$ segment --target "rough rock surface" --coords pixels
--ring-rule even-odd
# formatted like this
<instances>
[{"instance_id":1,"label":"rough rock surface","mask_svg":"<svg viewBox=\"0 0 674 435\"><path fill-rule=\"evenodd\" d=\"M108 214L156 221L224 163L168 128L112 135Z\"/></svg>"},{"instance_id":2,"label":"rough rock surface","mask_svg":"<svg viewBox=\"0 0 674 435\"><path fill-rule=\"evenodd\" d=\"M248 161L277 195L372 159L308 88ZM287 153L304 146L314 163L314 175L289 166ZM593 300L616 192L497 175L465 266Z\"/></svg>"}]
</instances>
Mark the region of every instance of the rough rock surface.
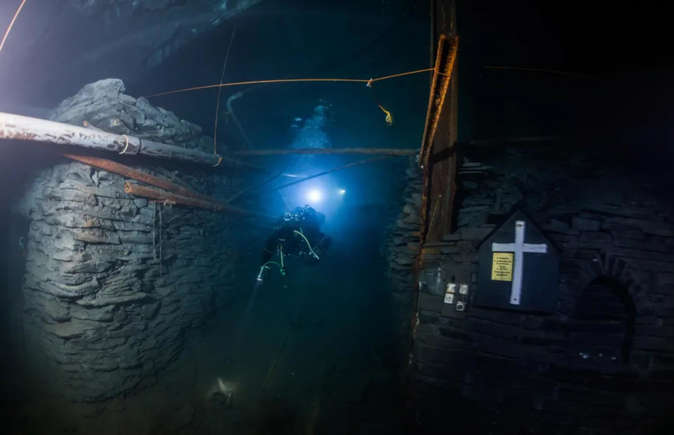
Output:
<instances>
[{"instance_id":1,"label":"rough rock surface","mask_svg":"<svg viewBox=\"0 0 674 435\"><path fill-rule=\"evenodd\" d=\"M420 220L418 212L421 206L421 193L423 185L422 173L414 159L410 159L410 163L406 173L407 181L403 193L403 204L397 219L389 228L384 252L389 266L388 271L391 287L393 292L392 296L396 329L399 333L399 343L404 344L409 341L409 331L413 308L414 278L412 272L420 247ZM407 349L403 352L406 356Z\"/></svg>"},{"instance_id":2,"label":"rough rock surface","mask_svg":"<svg viewBox=\"0 0 674 435\"><path fill-rule=\"evenodd\" d=\"M185 4L185 0L70 0L70 4L88 14L114 11L116 15L121 15L135 12L150 11L154 11L178 7ZM229 6L237 2L229 0L199 0L191 2L203 7L207 6L214 9L227 10Z\"/></svg>"},{"instance_id":3,"label":"rough rock surface","mask_svg":"<svg viewBox=\"0 0 674 435\"><path fill-rule=\"evenodd\" d=\"M123 191L124 177L78 163L63 163L50 168L38 176L24 200L24 209L30 221L24 288L26 335L30 350L41 361L39 371L53 383L55 388L75 400L101 400L152 382L155 374L177 356L181 349L185 332L200 324L214 308L218 298L225 298L232 291L236 258L229 229L232 223L226 215L160 204L129 196ZM99 127L108 127L116 118L125 120L115 130L177 143L196 137L198 130L168 112L122 94L123 84L114 79L87 86L55 111L54 119L76 123L85 118ZM151 172L180 183L198 187L206 194L209 187L226 184L226 176L187 175L153 166Z\"/></svg>"},{"instance_id":4,"label":"rough rock surface","mask_svg":"<svg viewBox=\"0 0 674 435\"><path fill-rule=\"evenodd\" d=\"M192 0L188 1L180 0L70 0L71 5L77 10L87 15L103 17L104 27L102 31L108 41L81 58L84 63L96 62L115 53L128 52L127 62L141 62L144 67L156 67L187 44L206 32L212 31L225 21L261 2L261 0Z\"/></svg>"},{"instance_id":5,"label":"rough rock surface","mask_svg":"<svg viewBox=\"0 0 674 435\"><path fill-rule=\"evenodd\" d=\"M3 49L13 59L0 70L1 98L0 105L4 111L34 116L43 111L43 105L52 105L77 89L84 83L111 76L133 79L137 83L153 83L169 59L179 63L182 54L201 39L219 40L219 32L225 31L233 19L260 4L261 0L30 0L22 10L19 21L27 24L13 27L10 42ZM3 30L20 2L4 0L0 4ZM34 71L31 80L25 80L26 71ZM186 71L192 67L185 65Z\"/></svg>"},{"instance_id":6,"label":"rough rock surface","mask_svg":"<svg viewBox=\"0 0 674 435\"><path fill-rule=\"evenodd\" d=\"M190 148L198 148L207 152L212 150L212 139L201 135L202 129L197 125L187 121L179 119L175 114L160 107L153 106L143 97L137 99L131 96L124 94L125 86L121 79L104 79L84 86L77 94L64 100L50 115L50 119L81 126L86 121L93 126L112 133L133 135L142 138L175 145L180 145Z\"/></svg>"},{"instance_id":7,"label":"rough rock surface","mask_svg":"<svg viewBox=\"0 0 674 435\"><path fill-rule=\"evenodd\" d=\"M104 11L109 9L122 10L126 9L133 10L154 10L166 8L180 2L177 0L70 0L70 3L75 7L87 13L92 13Z\"/></svg>"}]
</instances>

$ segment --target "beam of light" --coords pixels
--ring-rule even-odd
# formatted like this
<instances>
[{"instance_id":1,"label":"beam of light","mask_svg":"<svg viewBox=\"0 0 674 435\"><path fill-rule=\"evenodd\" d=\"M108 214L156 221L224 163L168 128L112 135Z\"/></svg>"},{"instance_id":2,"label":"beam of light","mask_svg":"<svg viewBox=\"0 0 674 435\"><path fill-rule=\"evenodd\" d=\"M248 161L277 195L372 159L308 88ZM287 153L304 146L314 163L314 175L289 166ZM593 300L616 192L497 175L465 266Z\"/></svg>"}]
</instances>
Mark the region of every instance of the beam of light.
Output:
<instances>
[{"instance_id":1,"label":"beam of light","mask_svg":"<svg viewBox=\"0 0 674 435\"><path fill-rule=\"evenodd\" d=\"M307 200L311 202L312 203L317 203L321 201L323 196L322 192L318 189L311 189L307 194Z\"/></svg>"},{"instance_id":2,"label":"beam of light","mask_svg":"<svg viewBox=\"0 0 674 435\"><path fill-rule=\"evenodd\" d=\"M341 197L342 196L346 194L346 190L342 188L338 189L338 193Z\"/></svg>"},{"instance_id":3,"label":"beam of light","mask_svg":"<svg viewBox=\"0 0 674 435\"><path fill-rule=\"evenodd\" d=\"M1 52L4 46L8 36L17 18L20 13L26 2L26 0L22 0L13 17L1 40L0 41L0 52Z\"/></svg>"},{"instance_id":4,"label":"beam of light","mask_svg":"<svg viewBox=\"0 0 674 435\"><path fill-rule=\"evenodd\" d=\"M309 180L315 178L352 167L367 164L372 162L389 158L391 156L378 156L371 158L357 161L353 162L334 168L311 175L282 185L277 187L276 186L276 190L280 190L296 184L298 184Z\"/></svg>"}]
</instances>

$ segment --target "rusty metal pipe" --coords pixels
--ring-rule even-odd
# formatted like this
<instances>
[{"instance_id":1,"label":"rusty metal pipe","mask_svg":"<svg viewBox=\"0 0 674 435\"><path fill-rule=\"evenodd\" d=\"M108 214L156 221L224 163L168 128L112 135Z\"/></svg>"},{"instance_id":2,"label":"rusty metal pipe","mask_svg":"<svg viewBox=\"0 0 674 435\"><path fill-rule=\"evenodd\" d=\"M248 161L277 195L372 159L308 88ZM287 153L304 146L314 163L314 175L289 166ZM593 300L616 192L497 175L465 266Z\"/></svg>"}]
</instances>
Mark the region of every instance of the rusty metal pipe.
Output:
<instances>
[{"instance_id":1,"label":"rusty metal pipe","mask_svg":"<svg viewBox=\"0 0 674 435\"><path fill-rule=\"evenodd\" d=\"M264 218L269 218L268 216L252 212L215 201L210 201L199 198L181 195L155 188L141 185L127 181L124 185L124 191L128 194L169 204L176 204L190 206L220 212L230 212L242 215L254 216Z\"/></svg>"},{"instance_id":2,"label":"rusty metal pipe","mask_svg":"<svg viewBox=\"0 0 674 435\"><path fill-rule=\"evenodd\" d=\"M68 158L116 174L152 185L180 195L210 200L210 198L188 189L163 178L151 175L146 173L114 161L97 157L64 153L63 155Z\"/></svg>"}]
</instances>

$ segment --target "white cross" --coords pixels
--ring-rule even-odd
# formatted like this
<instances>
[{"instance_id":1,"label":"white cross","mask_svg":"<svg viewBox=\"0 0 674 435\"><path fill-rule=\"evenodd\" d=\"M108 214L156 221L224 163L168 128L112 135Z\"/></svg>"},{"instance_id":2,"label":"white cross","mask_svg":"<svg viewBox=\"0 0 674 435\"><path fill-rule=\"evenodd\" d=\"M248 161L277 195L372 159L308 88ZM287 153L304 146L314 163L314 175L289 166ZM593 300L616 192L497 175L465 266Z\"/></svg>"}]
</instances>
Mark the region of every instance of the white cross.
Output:
<instances>
[{"instance_id":1,"label":"white cross","mask_svg":"<svg viewBox=\"0 0 674 435\"><path fill-rule=\"evenodd\" d=\"M514 252L514 272L512 284L512 288L510 298L510 304L516 305L520 304L522 282L523 264L524 253L547 253L547 244L534 244L524 243L525 237L525 222L519 220L515 222L515 243L492 243L492 252Z\"/></svg>"}]
</instances>

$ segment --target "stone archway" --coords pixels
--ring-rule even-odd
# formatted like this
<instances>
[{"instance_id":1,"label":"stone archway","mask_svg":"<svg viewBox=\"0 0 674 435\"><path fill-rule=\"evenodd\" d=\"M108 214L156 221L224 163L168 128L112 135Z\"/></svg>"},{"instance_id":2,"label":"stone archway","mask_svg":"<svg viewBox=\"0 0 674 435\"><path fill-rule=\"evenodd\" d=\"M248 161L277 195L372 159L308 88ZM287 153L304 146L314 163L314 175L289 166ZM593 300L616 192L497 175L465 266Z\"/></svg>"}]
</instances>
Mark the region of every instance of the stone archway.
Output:
<instances>
[{"instance_id":1,"label":"stone archway","mask_svg":"<svg viewBox=\"0 0 674 435\"><path fill-rule=\"evenodd\" d=\"M570 294L572 302L567 325L567 353L571 367L578 369L606 374L629 370L632 350L635 338L635 324L638 308L643 302L640 288L637 277L624 259L605 252L594 257L591 262L581 264L574 279L569 280L570 288L577 289Z\"/></svg>"},{"instance_id":2,"label":"stone archway","mask_svg":"<svg viewBox=\"0 0 674 435\"><path fill-rule=\"evenodd\" d=\"M634 329L636 310L634 302L626 286L613 277L602 275L591 281L580 293L576 302L574 311L569 323L569 346L584 368L601 372L619 370L629 363L634 335Z\"/></svg>"}]
</instances>

